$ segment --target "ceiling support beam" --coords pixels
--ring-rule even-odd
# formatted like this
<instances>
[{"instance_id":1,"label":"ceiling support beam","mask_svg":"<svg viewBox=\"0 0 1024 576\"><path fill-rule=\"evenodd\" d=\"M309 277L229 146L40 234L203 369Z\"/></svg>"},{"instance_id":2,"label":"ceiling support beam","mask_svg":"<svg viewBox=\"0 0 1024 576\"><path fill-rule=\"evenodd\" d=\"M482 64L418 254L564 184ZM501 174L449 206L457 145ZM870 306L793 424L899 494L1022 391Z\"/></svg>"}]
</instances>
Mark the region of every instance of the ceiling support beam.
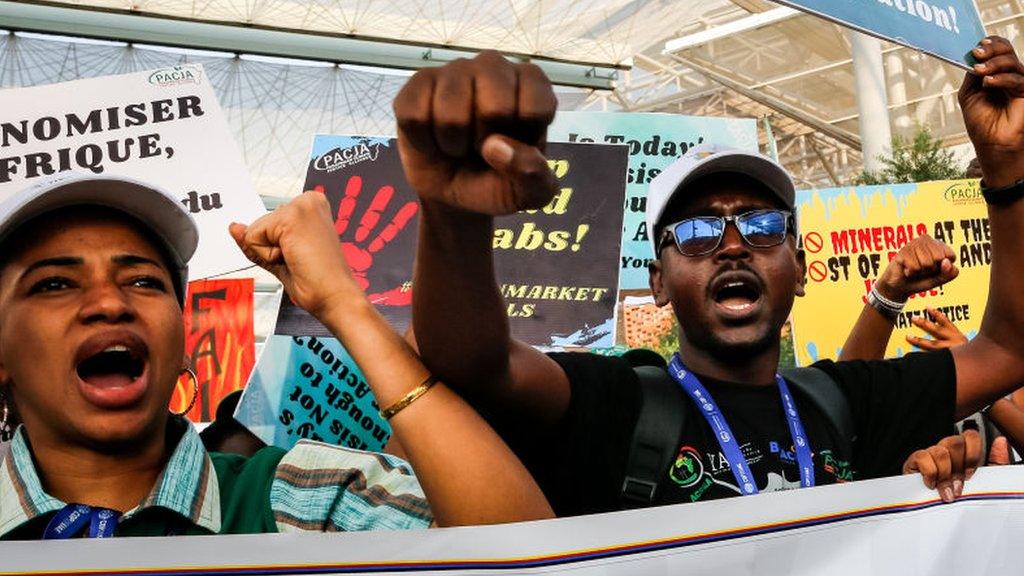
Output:
<instances>
[{"instance_id":1,"label":"ceiling support beam","mask_svg":"<svg viewBox=\"0 0 1024 576\"><path fill-rule=\"evenodd\" d=\"M678 62L699 72L709 79L726 87L746 97L798 122L805 124L857 150L861 150L861 141L859 136L855 134L831 124L825 120L814 116L781 99L750 88L696 61L673 54L671 57Z\"/></svg>"},{"instance_id":2,"label":"ceiling support beam","mask_svg":"<svg viewBox=\"0 0 1024 576\"><path fill-rule=\"evenodd\" d=\"M473 58L478 51L473 49L405 43L383 39L355 38L347 35L319 33L228 23L214 23L190 19L146 15L125 11L96 9L32 2L5 1L0 1L0 29L222 52L259 55L315 61L413 70L439 66L458 58ZM531 62L541 67L554 84L604 90L614 89L619 70L629 66L599 64L533 57L528 55L505 55L514 60Z\"/></svg>"}]
</instances>

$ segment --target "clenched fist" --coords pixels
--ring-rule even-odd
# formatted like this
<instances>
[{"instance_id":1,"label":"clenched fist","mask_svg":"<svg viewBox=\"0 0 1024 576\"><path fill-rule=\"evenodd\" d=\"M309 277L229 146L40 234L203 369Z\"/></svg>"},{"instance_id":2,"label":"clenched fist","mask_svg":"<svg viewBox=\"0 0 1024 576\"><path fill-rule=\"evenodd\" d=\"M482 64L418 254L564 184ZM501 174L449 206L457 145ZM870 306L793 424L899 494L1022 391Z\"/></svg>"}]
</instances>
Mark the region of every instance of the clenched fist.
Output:
<instances>
[{"instance_id":1,"label":"clenched fist","mask_svg":"<svg viewBox=\"0 0 1024 576\"><path fill-rule=\"evenodd\" d=\"M490 215L503 215L541 207L548 203L558 188L542 152L548 126L554 118L557 102L549 80L537 66L530 64L513 64L496 52L488 51L471 60L459 59L439 68L419 70L407 83L393 101L398 127L398 146L407 180L423 201L438 202L461 211Z\"/></svg>"},{"instance_id":2,"label":"clenched fist","mask_svg":"<svg viewBox=\"0 0 1024 576\"><path fill-rule=\"evenodd\" d=\"M308 191L271 213L261 217L248 226L238 223L231 224L229 232L247 258L275 275L283 284L287 294L295 304L320 319L331 306L332 301L351 299L356 293L361 297L362 293L345 259L332 222L329 204L325 195L318 191Z\"/></svg>"},{"instance_id":3,"label":"clenched fist","mask_svg":"<svg viewBox=\"0 0 1024 576\"><path fill-rule=\"evenodd\" d=\"M956 278L960 272L955 265L956 257L955 252L947 245L926 235L915 238L904 246L900 250L881 275L876 284L877 289L885 297L898 302L904 302L913 294L934 289Z\"/></svg>"}]
</instances>

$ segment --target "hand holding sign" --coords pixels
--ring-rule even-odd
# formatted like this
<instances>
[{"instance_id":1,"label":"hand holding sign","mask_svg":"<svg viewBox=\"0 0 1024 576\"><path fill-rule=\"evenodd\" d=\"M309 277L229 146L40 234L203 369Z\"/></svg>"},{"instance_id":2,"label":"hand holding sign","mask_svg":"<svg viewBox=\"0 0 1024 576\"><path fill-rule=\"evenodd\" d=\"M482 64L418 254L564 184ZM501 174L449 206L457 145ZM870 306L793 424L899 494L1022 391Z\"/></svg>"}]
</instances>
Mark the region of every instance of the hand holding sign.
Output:
<instances>
[{"instance_id":1,"label":"hand holding sign","mask_svg":"<svg viewBox=\"0 0 1024 576\"><path fill-rule=\"evenodd\" d=\"M526 209L541 208L550 201L557 189L557 183L542 153L547 127L554 117L557 104L550 82L537 66L530 64L512 64L496 52L486 51L471 60L458 60L440 68L421 69L409 80L395 99L394 108L398 126L398 144L407 181L423 200L439 202L460 210L492 215L507 215Z\"/></svg>"},{"instance_id":2,"label":"hand holding sign","mask_svg":"<svg viewBox=\"0 0 1024 576\"><path fill-rule=\"evenodd\" d=\"M380 226L382 213L386 210L394 194L394 188L390 186L382 186L377 191L360 220L351 241L341 241L341 247L355 280L364 291L369 289L370 283L367 274L373 263L374 255L396 237L417 213L418 207L415 202L406 202L391 220L371 239L371 234ZM362 191L362 177L352 176L347 181L344 194L339 204L334 227L339 238L343 237L349 229L351 220ZM385 292L369 294L368 298L373 304L396 305L408 305L411 301L411 291L404 287L396 287ZM316 191L323 193L325 188L318 186Z\"/></svg>"},{"instance_id":3,"label":"hand holding sign","mask_svg":"<svg viewBox=\"0 0 1024 576\"><path fill-rule=\"evenodd\" d=\"M1024 68L1009 41L998 37L988 37L972 53L978 62L973 73L967 73L959 92L959 100L968 133L973 143L982 167L986 186L996 188L1012 185L1024 174Z\"/></svg>"},{"instance_id":4,"label":"hand holding sign","mask_svg":"<svg viewBox=\"0 0 1024 576\"><path fill-rule=\"evenodd\" d=\"M924 234L914 239L900 249L878 280L876 286L883 296L898 302L904 302L913 294L932 290L956 278L960 270L955 266L956 254L949 246Z\"/></svg>"},{"instance_id":5,"label":"hand holding sign","mask_svg":"<svg viewBox=\"0 0 1024 576\"><path fill-rule=\"evenodd\" d=\"M329 205L324 194L314 191L308 191L287 204L258 219L250 225L232 223L229 232L248 259L275 275L282 283L293 302L319 319L331 307L331 302L351 298L354 292L362 297L361 288L346 263L334 229L331 223Z\"/></svg>"}]
</instances>

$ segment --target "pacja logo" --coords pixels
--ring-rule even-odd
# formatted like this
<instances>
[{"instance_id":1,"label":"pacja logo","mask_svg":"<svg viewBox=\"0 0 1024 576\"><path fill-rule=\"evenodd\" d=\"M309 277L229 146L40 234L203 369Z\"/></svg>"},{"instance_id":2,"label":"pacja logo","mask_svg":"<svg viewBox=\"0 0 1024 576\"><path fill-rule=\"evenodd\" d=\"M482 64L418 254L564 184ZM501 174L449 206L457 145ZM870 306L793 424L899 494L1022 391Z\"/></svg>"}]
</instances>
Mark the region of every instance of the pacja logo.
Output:
<instances>
[{"instance_id":1,"label":"pacja logo","mask_svg":"<svg viewBox=\"0 0 1024 576\"><path fill-rule=\"evenodd\" d=\"M181 65L154 71L148 78L149 83L163 87L173 86L185 84L200 84L202 73L199 67L194 65Z\"/></svg>"},{"instance_id":2,"label":"pacja logo","mask_svg":"<svg viewBox=\"0 0 1024 576\"><path fill-rule=\"evenodd\" d=\"M314 163L314 168L319 171L324 172L331 172L365 161L374 161L378 158L380 144L368 144L363 141L353 146L346 148L337 148L325 153L317 158Z\"/></svg>"}]
</instances>

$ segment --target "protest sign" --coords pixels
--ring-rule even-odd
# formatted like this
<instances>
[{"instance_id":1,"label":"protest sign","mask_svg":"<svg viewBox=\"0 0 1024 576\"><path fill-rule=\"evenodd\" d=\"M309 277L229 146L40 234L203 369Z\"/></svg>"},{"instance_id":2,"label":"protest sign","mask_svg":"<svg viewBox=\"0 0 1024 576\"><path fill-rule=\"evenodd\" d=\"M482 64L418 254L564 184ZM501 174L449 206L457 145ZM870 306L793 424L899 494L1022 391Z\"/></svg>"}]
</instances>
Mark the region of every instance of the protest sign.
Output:
<instances>
[{"instance_id":1,"label":"protest sign","mask_svg":"<svg viewBox=\"0 0 1024 576\"><path fill-rule=\"evenodd\" d=\"M195 422L212 422L218 405L223 397L244 386L255 364L254 323L254 281L250 278L237 279L201 280L189 283L184 311L186 353L198 381L198 398L186 417ZM188 374L179 377L171 401L171 410L178 413L187 407L196 393L195 386Z\"/></svg>"},{"instance_id":2,"label":"protest sign","mask_svg":"<svg viewBox=\"0 0 1024 576\"><path fill-rule=\"evenodd\" d=\"M59 173L127 176L165 188L178 197L195 218L200 230L199 246L190 263L190 277L197 279L241 269L250 266L226 230L231 221L250 222L265 213L202 65L186 63L172 68L34 87L0 90L0 200L44 178Z\"/></svg>"},{"instance_id":3,"label":"protest sign","mask_svg":"<svg viewBox=\"0 0 1024 576\"><path fill-rule=\"evenodd\" d=\"M969 53L986 34L985 29L974 0L776 0L775 1L829 20L846 27L921 51L966 69L970 69L975 62Z\"/></svg>"},{"instance_id":4,"label":"protest sign","mask_svg":"<svg viewBox=\"0 0 1024 576\"><path fill-rule=\"evenodd\" d=\"M259 361L236 409L235 418L267 444L290 448L301 439L309 439L365 450L380 451L391 435L390 426L379 415L379 408L361 371L336 338L311 336L271 336L266 341Z\"/></svg>"},{"instance_id":5,"label":"protest sign","mask_svg":"<svg viewBox=\"0 0 1024 576\"><path fill-rule=\"evenodd\" d=\"M620 289L649 291L647 266L653 257L649 242L644 218L648 185L662 170L694 146L703 143L716 143L755 152L759 149L756 121L751 119L697 117L672 114L640 113L567 112L560 111L548 131L548 138L550 142L599 143L626 146L629 155L620 264Z\"/></svg>"},{"instance_id":6,"label":"protest sign","mask_svg":"<svg viewBox=\"0 0 1024 576\"><path fill-rule=\"evenodd\" d=\"M622 147L591 144L550 144L546 152L561 189L546 207L496 219L494 235L495 264L513 336L530 344L549 347L608 346L613 342L614 311L626 168L626 150ZM318 189L326 193L334 210L337 232L350 267L370 299L397 330L404 331L411 318L412 269L417 231L417 198L405 180L394 140L340 136L317 136L307 174L306 190ZM276 329L277 334L331 336L324 327L287 300L282 305Z\"/></svg>"},{"instance_id":7,"label":"protest sign","mask_svg":"<svg viewBox=\"0 0 1024 576\"><path fill-rule=\"evenodd\" d=\"M627 159L625 147L590 144L550 144L547 149L548 162L561 187L547 207L496 219L494 232L495 268L514 337L536 346L561 348L610 346L614 340L614 315ZM324 325L288 300L283 298L273 338L269 339L236 413L236 418L266 442L287 448L303 437L365 449L379 449L391 434L356 364ZM411 321L412 272L418 223L418 199L404 178L394 139L339 136L317 136L307 174L306 189L325 192L334 211L335 228L351 270L369 298L397 331L403 332Z\"/></svg>"},{"instance_id":8,"label":"protest sign","mask_svg":"<svg viewBox=\"0 0 1024 576\"><path fill-rule=\"evenodd\" d=\"M917 236L928 234L950 245L956 254L961 275L951 283L926 293L913 295L897 318L886 356L900 356L912 350L904 336L910 333L923 334L910 323L911 318L922 315L926 306L942 310L959 329L970 337L977 333L984 312L988 290L991 254L990 235L986 208L977 179L801 191L797 195L797 206L807 261L807 295L796 299L792 316L795 353L798 365L807 365L819 359L837 357L864 304L871 286L902 246Z\"/></svg>"},{"instance_id":9,"label":"protest sign","mask_svg":"<svg viewBox=\"0 0 1024 576\"><path fill-rule=\"evenodd\" d=\"M965 485L963 498L945 505L916 475L581 517L501 525L406 531L94 539L0 543L5 572L57 573L290 575L309 574L572 574L580 576L638 576L676 574L780 575L885 576L971 574L1014 574L1019 572L1019 543L1024 536L1024 469L1011 466L981 469Z\"/></svg>"},{"instance_id":10,"label":"protest sign","mask_svg":"<svg viewBox=\"0 0 1024 576\"><path fill-rule=\"evenodd\" d=\"M675 319L671 309L655 307L648 285L648 266L654 256L650 247L644 216L648 185L662 170L694 146L703 143L714 143L756 152L758 148L757 126L755 119L695 117L672 114L580 112L559 112L548 133L549 141L592 142L620 145L628 148L629 156L621 251L619 263L619 325L617 331L617 343L633 348L645 347L669 354L675 351Z\"/></svg>"}]
</instances>

